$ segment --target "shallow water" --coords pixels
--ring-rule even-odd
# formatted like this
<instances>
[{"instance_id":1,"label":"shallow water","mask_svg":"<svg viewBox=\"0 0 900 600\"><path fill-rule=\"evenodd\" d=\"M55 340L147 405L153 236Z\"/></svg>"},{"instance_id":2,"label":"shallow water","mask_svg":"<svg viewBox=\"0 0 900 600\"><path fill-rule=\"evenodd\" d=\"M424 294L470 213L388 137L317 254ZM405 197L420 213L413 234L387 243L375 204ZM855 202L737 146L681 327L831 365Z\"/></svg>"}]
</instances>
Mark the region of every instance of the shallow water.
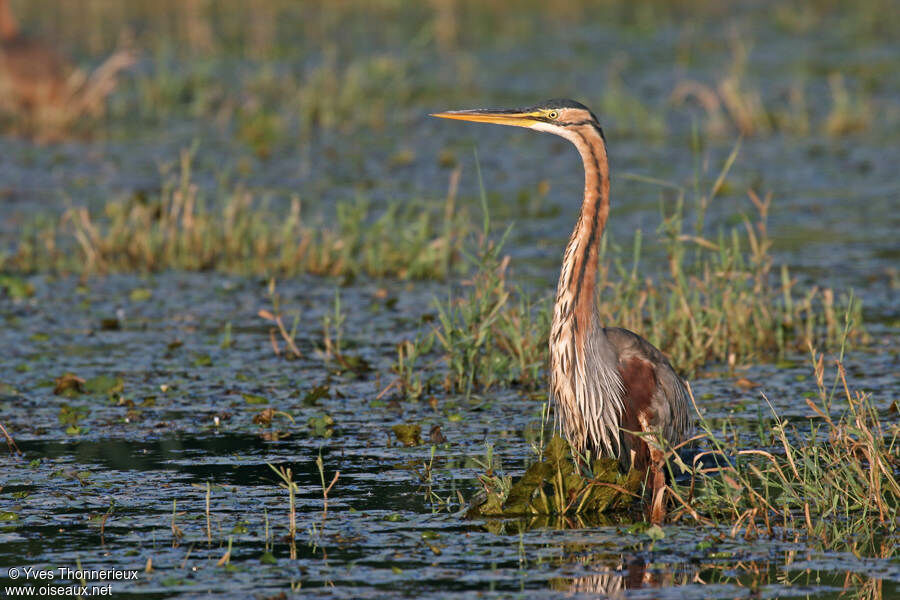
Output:
<instances>
[{"instance_id":1,"label":"shallow water","mask_svg":"<svg viewBox=\"0 0 900 600\"><path fill-rule=\"evenodd\" d=\"M0 297L0 418L25 455L0 461L0 577L7 586L10 567L137 569L137 583L113 583L116 597L276 597L291 590L336 597L590 597L599 592L633 598L840 597L844 589L867 598L897 596L900 568L892 552L882 559L823 549L813 539L734 539L729 530L669 524L655 540L634 521L467 521L459 499L474 495L488 444L506 472L516 474L532 459L544 394L504 388L468 398L441 393L414 404L378 394L390 383L397 344L426 329L434 297L446 297L450 283L297 278L277 284L289 319L299 313L297 361L274 355L260 309L271 308L264 279L168 272L154 275L115 275L79 282L75 277L30 276L31 298ZM899 77L896 42L877 31L862 39L835 25L792 35L767 27L766 9L748 5L737 15L709 14L695 24L677 14L639 24L596 16L581 24L551 22L542 35L466 33L457 52L466 59L424 69L438 54L427 50L406 76L417 93L385 114L385 123L310 133L292 122L268 159L256 156L222 113L193 115L192 104L164 106L165 116L129 115L140 95L137 83L125 83L106 125L106 139L43 147L5 136L0 142L0 245L11 247L21 224L36 214L158 191L165 177L159 167L197 140L194 178L212 202L239 183L277 206L298 192L314 212L328 213L332 200L364 194L380 205L399 198L442 202L450 172L437 164L440 151L451 150L463 168L460 203L478 217L472 148L476 142L496 227L515 221L508 247L514 276L535 289L551 289L581 187L578 161L563 143L528 133L439 122L423 116L431 110L489 104L525 104L565 92L591 103L606 125L615 169L611 241L628 247L636 227L644 230L648 272L659 267L662 252L648 243L660 221L658 188L626 178L626 173L657 177L691 187L696 173L708 188L737 136L707 139L701 152L691 151L691 130L701 113L671 106L666 98L682 75L711 82L728 66L729 27L736 26L754 43L747 72L767 98L778 98L797 77L809 79L809 111L819 120L829 112L827 73L841 69L851 85L867 86L879 125L848 137L774 135L746 138L722 195L710 207L706 233L712 234L753 209L743 192L750 186L775 196L769 223L776 256L804 283L828 286L861 296L873 345L850 353L845 363L852 386L868 392L885 417L897 397L900 306L896 301L897 218L896 143L900 138ZM733 419L739 436L766 450L756 424L769 416L763 393L783 418L802 421L812 415L803 398L815 389L806 355L729 374L715 365L692 385L702 411L717 424ZM208 71L221 73L227 97L248 87L260 59L223 43L219 55L175 51L175 81ZM628 91L664 117L665 134L648 133L612 106L610 119L595 106L611 83L605 69L618 59ZM376 32L358 15L344 26L367 33L341 53L404 52L428 20L414 10L391 31ZM364 359L372 370L345 373L323 354L323 320L337 293L342 297L344 352ZM297 40L288 29L276 35L271 52L287 72L320 59L314 38ZM122 378L119 391L56 396L53 381L67 372L82 378ZM298 486L296 560L289 559L288 494L268 464L291 468ZM171 49L181 41L153 12L127 16L160 34L159 47ZM425 444L407 449L394 439L392 424L421 424ZM276 410L270 426L253 422L267 407ZM671 57L687 43L691 59L676 65ZM89 52L75 36L61 37L77 53ZM322 490L340 470L325 509ZM436 425L447 441L431 444L428 433ZM151 72L159 55L142 60L141 73ZM738 376L760 385L749 390L734 384ZM241 16L217 15L226 30ZM411 163L395 160L400 150L412 152ZM465 60L477 68L461 81ZM545 179L551 184L545 197L536 190ZM308 396L316 387L328 391L318 400Z\"/></svg>"},{"instance_id":2,"label":"shallow water","mask_svg":"<svg viewBox=\"0 0 900 600\"><path fill-rule=\"evenodd\" d=\"M280 285L286 315L304 307L298 338L304 358L290 362L271 351L267 324L254 314L268 302L264 284L215 275L171 274L147 278L112 276L79 289L76 281L34 278L35 297L7 307L1 343L8 350L0 362L5 384L0 402L4 423L14 434L25 457L2 462L4 526L0 564L142 569L137 584L114 583L114 589L158 597L211 592L235 597L287 589L290 581L329 596L374 597L384 594L452 596L485 595L561 596L594 590L643 589L655 597L736 597L755 587L765 596L837 594L846 575L884 581L886 598L900 576L895 560L874 560L811 548L802 540L734 540L727 531L683 525L665 527L665 538L655 541L623 523L537 522L472 522L462 517L456 491L471 498L487 441L504 467L515 474L529 458L539 427L541 401L509 389L471 398L445 396L418 403L377 400L398 340L417 328L413 314L433 292L426 289L400 293L406 285L387 286L398 304L375 299L376 284L340 289L347 311L345 345L369 361L374 371L364 376L334 373L335 367L315 354L321 343L321 307L329 304L334 290L312 278ZM749 392L735 385L733 377L697 379L693 387L707 415L716 423L732 417L744 437L753 438L763 391L785 419L806 419L811 413L800 399L813 385L801 356L795 365L761 365L741 374L762 386ZM871 393L878 408L886 409L895 394L896 347L852 355L846 366L853 383ZM99 374L122 378L122 392L56 396L52 380L67 371L89 380ZM297 561L288 559L288 495L267 463L293 469L297 490ZM403 447L394 439L391 424L419 423L425 432L437 424L448 441L434 446ZM323 517L322 482L314 460L321 454L327 483L340 470ZM292 415L293 422L276 415L269 427L253 423L253 417L269 407ZM330 437L318 437L309 421L328 414L334 422ZM432 464L431 490L451 502L448 508L428 502L425 464ZM61 421L64 404L82 413L74 433ZM327 384L329 395L308 406L308 391ZM118 314L119 330L100 330L101 319ZM210 542L206 532L206 484L210 484ZM231 347L222 348L224 321L231 321ZM131 300L133 289L155 289L148 299ZM232 542L230 567L215 566ZM260 563L268 540L276 563ZM172 537L172 512L183 536ZM153 571L143 572L149 558Z\"/></svg>"}]
</instances>

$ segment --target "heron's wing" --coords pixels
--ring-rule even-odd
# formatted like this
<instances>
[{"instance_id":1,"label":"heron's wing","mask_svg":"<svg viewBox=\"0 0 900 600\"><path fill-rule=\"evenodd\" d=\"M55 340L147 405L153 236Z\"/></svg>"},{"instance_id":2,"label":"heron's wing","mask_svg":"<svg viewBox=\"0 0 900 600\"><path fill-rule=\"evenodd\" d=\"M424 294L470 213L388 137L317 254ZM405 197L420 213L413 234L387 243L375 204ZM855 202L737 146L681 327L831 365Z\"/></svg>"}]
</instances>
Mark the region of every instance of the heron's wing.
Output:
<instances>
[{"instance_id":1,"label":"heron's wing","mask_svg":"<svg viewBox=\"0 0 900 600\"><path fill-rule=\"evenodd\" d=\"M687 389L683 381L674 370L665 355L639 335L622 328L605 328L604 332L617 354L619 367L626 390L621 428L632 431L645 431L644 423L649 424L649 429L659 431L670 445L677 445L686 438L690 430ZM637 453L636 461L642 459L645 449L636 437L623 432L623 444Z\"/></svg>"}]
</instances>

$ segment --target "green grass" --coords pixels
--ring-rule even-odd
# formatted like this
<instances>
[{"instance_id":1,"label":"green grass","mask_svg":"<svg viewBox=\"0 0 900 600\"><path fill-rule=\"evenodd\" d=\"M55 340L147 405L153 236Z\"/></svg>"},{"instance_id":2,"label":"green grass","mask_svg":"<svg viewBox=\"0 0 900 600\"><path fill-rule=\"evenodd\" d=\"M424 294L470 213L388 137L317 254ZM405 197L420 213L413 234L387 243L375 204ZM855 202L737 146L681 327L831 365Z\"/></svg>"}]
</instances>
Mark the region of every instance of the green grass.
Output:
<instances>
[{"instance_id":1,"label":"green grass","mask_svg":"<svg viewBox=\"0 0 900 600\"><path fill-rule=\"evenodd\" d=\"M848 548L854 552L878 552L879 541L896 537L900 513L900 433L898 423L883 419L866 392L851 390L841 360L834 360L832 385L827 384L824 356L812 351L812 366L816 383L816 394L805 401L815 415L801 425L781 418L770 404L771 417L759 427L769 439L760 441L759 447L743 447L715 432L711 424L699 414L700 439L709 449L705 454L717 457L720 467L702 468L698 464L681 466L693 474L690 485L672 486L680 501L671 518L676 519L690 515L696 519L728 524L748 537L797 532L828 547ZM835 417L834 404L837 393L846 405ZM760 449L774 445L772 450Z\"/></svg>"},{"instance_id":2,"label":"green grass","mask_svg":"<svg viewBox=\"0 0 900 600\"><path fill-rule=\"evenodd\" d=\"M459 263L460 242L467 229L465 215L456 209L451 196L442 208L426 207L416 203L393 203L377 215L365 198L337 202L333 221L305 217L300 199L295 197L287 210L274 209L254 199L250 193L238 189L219 201L208 202L201 191L191 180L191 152L182 153L180 175L170 178L157 198L107 203L102 211L90 211L84 207L69 208L57 222L42 216L26 229L12 254L0 255L0 270L15 272L55 271L89 275L116 272L151 272L171 269L226 272L246 275L289 276L303 273L346 277L445 278Z\"/></svg>"}]
</instances>

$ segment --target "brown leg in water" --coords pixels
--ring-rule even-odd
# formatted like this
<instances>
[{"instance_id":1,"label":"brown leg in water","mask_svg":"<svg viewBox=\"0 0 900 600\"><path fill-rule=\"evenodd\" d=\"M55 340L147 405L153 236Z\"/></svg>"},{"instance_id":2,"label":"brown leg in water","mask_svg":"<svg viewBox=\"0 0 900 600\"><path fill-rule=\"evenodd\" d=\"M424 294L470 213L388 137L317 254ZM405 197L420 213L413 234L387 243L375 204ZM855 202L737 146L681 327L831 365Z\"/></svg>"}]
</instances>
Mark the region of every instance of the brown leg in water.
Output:
<instances>
[{"instance_id":1,"label":"brown leg in water","mask_svg":"<svg viewBox=\"0 0 900 600\"><path fill-rule=\"evenodd\" d=\"M650 521L654 524L661 524L665 516L664 500L665 498L665 481L664 474L662 470L663 456L663 452L654 445L653 441L648 441L645 437L644 442L648 444L650 457L649 472L650 481L653 492L650 510ZM637 416L643 432L649 433L652 431L649 422L645 415L642 413Z\"/></svg>"},{"instance_id":2,"label":"brown leg in water","mask_svg":"<svg viewBox=\"0 0 900 600\"><path fill-rule=\"evenodd\" d=\"M665 496L665 480L662 468L663 454L660 450L651 448L650 454L651 458L650 475L652 483L653 497L651 505L650 518L651 523L656 524L660 524L664 520L665 514L664 502Z\"/></svg>"}]
</instances>

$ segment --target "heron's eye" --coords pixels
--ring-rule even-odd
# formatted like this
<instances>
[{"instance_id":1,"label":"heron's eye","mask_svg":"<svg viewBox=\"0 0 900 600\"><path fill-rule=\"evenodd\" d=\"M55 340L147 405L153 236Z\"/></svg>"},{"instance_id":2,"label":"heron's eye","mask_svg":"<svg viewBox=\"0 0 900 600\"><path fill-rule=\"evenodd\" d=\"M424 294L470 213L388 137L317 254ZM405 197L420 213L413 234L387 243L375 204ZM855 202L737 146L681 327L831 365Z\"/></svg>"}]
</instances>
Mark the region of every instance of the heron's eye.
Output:
<instances>
[{"instance_id":1,"label":"heron's eye","mask_svg":"<svg viewBox=\"0 0 900 600\"><path fill-rule=\"evenodd\" d=\"M554 110L552 110L547 113L547 117L550 119L554 120L558 118L558 112Z\"/></svg>"}]
</instances>

